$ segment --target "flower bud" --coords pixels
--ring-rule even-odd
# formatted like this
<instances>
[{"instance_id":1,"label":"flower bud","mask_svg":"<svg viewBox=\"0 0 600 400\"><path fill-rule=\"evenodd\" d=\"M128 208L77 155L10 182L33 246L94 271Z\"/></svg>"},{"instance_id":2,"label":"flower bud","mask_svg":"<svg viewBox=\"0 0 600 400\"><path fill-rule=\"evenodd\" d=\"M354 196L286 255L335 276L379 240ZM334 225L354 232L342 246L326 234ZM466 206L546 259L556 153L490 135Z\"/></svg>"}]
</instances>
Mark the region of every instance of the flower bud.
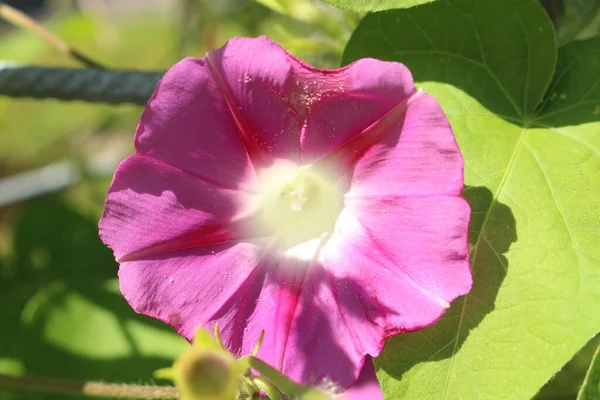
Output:
<instances>
[{"instance_id":1,"label":"flower bud","mask_svg":"<svg viewBox=\"0 0 600 400\"><path fill-rule=\"evenodd\" d=\"M174 380L181 393L182 400L236 400L242 372L236 359L225 351L203 350L192 348L177 359L174 365Z\"/></svg>"}]
</instances>

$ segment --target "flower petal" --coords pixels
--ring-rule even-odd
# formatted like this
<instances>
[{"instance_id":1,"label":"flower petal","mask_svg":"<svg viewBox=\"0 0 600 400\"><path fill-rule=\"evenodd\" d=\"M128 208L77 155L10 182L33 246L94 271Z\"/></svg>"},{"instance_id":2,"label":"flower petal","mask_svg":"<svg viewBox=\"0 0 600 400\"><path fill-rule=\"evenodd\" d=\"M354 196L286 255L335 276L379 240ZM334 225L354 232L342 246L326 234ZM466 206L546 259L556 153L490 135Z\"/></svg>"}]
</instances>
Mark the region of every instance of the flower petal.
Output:
<instances>
[{"instance_id":1,"label":"flower petal","mask_svg":"<svg viewBox=\"0 0 600 400\"><path fill-rule=\"evenodd\" d=\"M304 383L318 383L325 377L347 387L357 378L362 360L367 353L379 354L383 330L367 319L350 282L334 282L329 274L317 265L311 266L305 261L284 257L270 249L266 243L253 244L245 242L215 243L225 233L234 234L226 222L237 213L243 192L223 189L154 159L135 154L122 163L109 192L106 209L100 225L102 237L114 250L121 263L119 272L121 291L135 310L171 324L185 337L191 339L199 326L212 329L216 323L220 324L225 342L234 353L249 354L264 329L267 334L259 356ZM331 330L335 325L338 334L334 335ZM343 297L344 303L338 305L338 299Z\"/></svg>"},{"instance_id":2,"label":"flower petal","mask_svg":"<svg viewBox=\"0 0 600 400\"><path fill-rule=\"evenodd\" d=\"M467 235L470 213L470 208L466 200L457 196L433 196L424 198L409 197L374 199L354 199L347 203L350 209L362 226L364 232L369 235L373 251L379 251L392 258L404 272L430 293L448 303L460 295L466 294L470 290L472 282L469 263Z\"/></svg>"},{"instance_id":3,"label":"flower petal","mask_svg":"<svg viewBox=\"0 0 600 400\"><path fill-rule=\"evenodd\" d=\"M190 341L199 326L211 329L219 322L224 343L235 354L250 354L263 329L266 335L258 356L294 379L307 384L319 384L326 378L346 388L356 381L367 353L378 354L383 345L381 328L372 323L361 310L360 299L352 292L351 283L344 283L344 304L335 304L338 300L330 285L331 279L328 273L318 266L308 267L306 262L292 259L278 260L267 256L254 245L238 243L213 245L142 257L121 263L119 274L121 291L135 310L168 323Z\"/></svg>"},{"instance_id":4,"label":"flower petal","mask_svg":"<svg viewBox=\"0 0 600 400\"><path fill-rule=\"evenodd\" d=\"M356 281L349 279L335 279L331 273L319 265L312 265L308 271L299 293L296 308L291 325L282 365L283 372L298 380L308 383L318 383L326 378L346 388L353 384L359 376L366 354L379 354L383 346L383 331L381 327L373 323L364 307Z\"/></svg>"},{"instance_id":5,"label":"flower petal","mask_svg":"<svg viewBox=\"0 0 600 400\"><path fill-rule=\"evenodd\" d=\"M255 159L287 158L297 162L309 163L327 154L347 141L383 116L415 91L411 74L402 64L365 59L339 69L317 69L292 56L280 46L266 37L259 37L254 39L236 38L229 41L225 46L208 54L207 59L244 133L249 148L256 144Z\"/></svg>"},{"instance_id":6,"label":"flower petal","mask_svg":"<svg viewBox=\"0 0 600 400\"><path fill-rule=\"evenodd\" d=\"M99 225L101 238L114 252L118 261L146 254L236 239L247 235L243 228L242 207L248 195L242 192L222 188L160 161L140 155L133 155L121 163L109 190L103 215Z\"/></svg>"},{"instance_id":7,"label":"flower petal","mask_svg":"<svg viewBox=\"0 0 600 400\"><path fill-rule=\"evenodd\" d=\"M161 320L171 325L182 335L190 341L199 327L214 327L213 321L223 306L232 299L237 300L239 295L238 291L245 287L246 282L263 282L259 279L255 279L256 266L260 264L261 253L256 245L248 243L223 243L140 257L136 260L121 262L119 272L119 279L121 291L134 310ZM236 329L243 331L244 327L243 321L237 321ZM243 309L250 304L236 302L238 309ZM258 285L258 292L262 286Z\"/></svg>"},{"instance_id":8,"label":"flower petal","mask_svg":"<svg viewBox=\"0 0 600 400\"><path fill-rule=\"evenodd\" d=\"M320 95L321 101L315 104L310 111L307 119L303 142L302 153L304 162L313 162L325 156L353 140L363 131L383 117L395 107L407 100L416 91L410 71L403 64L372 59L361 59L337 71L338 77L325 80L317 76L319 84L317 87L326 94ZM332 92L336 95L327 95Z\"/></svg>"},{"instance_id":9,"label":"flower petal","mask_svg":"<svg viewBox=\"0 0 600 400\"><path fill-rule=\"evenodd\" d=\"M235 121L224 97L204 59L186 58L171 68L161 80L146 107L136 130L135 142L137 153L154 158L225 187L238 188L244 185L255 175Z\"/></svg>"},{"instance_id":10,"label":"flower petal","mask_svg":"<svg viewBox=\"0 0 600 400\"><path fill-rule=\"evenodd\" d=\"M260 358L279 369L282 367L290 330L290 326L294 317L299 295L305 276L305 269L302 262L294 262L282 265L278 259L272 255L266 254L253 275L238 292L233 300L223 306L213 319L214 323L218 322L222 329L222 335L224 342L233 353L240 354L246 354L250 353L262 331L266 332L259 354Z\"/></svg>"},{"instance_id":11,"label":"flower petal","mask_svg":"<svg viewBox=\"0 0 600 400\"><path fill-rule=\"evenodd\" d=\"M350 282L334 288L330 274L318 265L309 266L307 262L288 258L276 260L272 258L263 260L260 265L239 289L237 293L212 316L209 324L219 323L224 342L233 353L240 354L250 353L262 331L265 330L265 337L258 356L293 379L306 384L319 384L326 378L345 388L353 384L359 375L365 356L370 353L378 354L383 346L383 330L369 319L361 307L361 301L355 293ZM345 290L342 303L338 303L338 290Z\"/></svg>"},{"instance_id":12,"label":"flower petal","mask_svg":"<svg viewBox=\"0 0 600 400\"><path fill-rule=\"evenodd\" d=\"M405 102L401 104L346 145L329 156L327 162L330 167L342 172L348 169L353 169L349 192L347 196L365 197L449 195L459 195L463 187L463 159L448 121L436 100L423 92L418 92Z\"/></svg>"},{"instance_id":13,"label":"flower petal","mask_svg":"<svg viewBox=\"0 0 600 400\"><path fill-rule=\"evenodd\" d=\"M394 246L384 247L377 235L371 232L346 208L337 222L335 232L320 254L321 262L334 277L336 282L353 281L360 290L358 294L363 300L363 309L367 311L368 318L386 330L386 337L400 332L411 331L423 328L438 320L449 305L448 300L465 293L462 275L469 272L465 256L463 265L467 268L457 271L460 284L455 287L453 282L445 281L451 288L444 292L446 298L440 297L436 291L436 277L435 268L439 265L406 265L394 257L394 250L405 245L400 238L395 239ZM431 277L431 281L419 281L420 275L414 276L410 274L420 268L424 269ZM391 232L377 232L390 240L395 238ZM418 242L413 241L410 250L419 252ZM466 249L466 224L464 224L465 231L462 247ZM385 225L398 233L393 222ZM431 235L428 240L441 240L447 237L435 237ZM421 246L431 246L432 242L424 241ZM369 353L375 357L379 353ZM394 221L388 215L388 221ZM439 279L446 278L440 274Z\"/></svg>"},{"instance_id":14,"label":"flower petal","mask_svg":"<svg viewBox=\"0 0 600 400\"><path fill-rule=\"evenodd\" d=\"M382 390L376 375L374 364L372 359L369 355L365 360L363 367L357 380L348 390L344 392L343 399L346 400L384 400Z\"/></svg>"},{"instance_id":15,"label":"flower petal","mask_svg":"<svg viewBox=\"0 0 600 400\"><path fill-rule=\"evenodd\" d=\"M273 158L298 159L302 117L290 107L288 95L294 85L294 76L293 63L288 53L266 36L254 39L242 38L232 38L222 48L208 53L206 59L210 66L215 81L220 86L235 117L254 162L261 164Z\"/></svg>"}]
</instances>

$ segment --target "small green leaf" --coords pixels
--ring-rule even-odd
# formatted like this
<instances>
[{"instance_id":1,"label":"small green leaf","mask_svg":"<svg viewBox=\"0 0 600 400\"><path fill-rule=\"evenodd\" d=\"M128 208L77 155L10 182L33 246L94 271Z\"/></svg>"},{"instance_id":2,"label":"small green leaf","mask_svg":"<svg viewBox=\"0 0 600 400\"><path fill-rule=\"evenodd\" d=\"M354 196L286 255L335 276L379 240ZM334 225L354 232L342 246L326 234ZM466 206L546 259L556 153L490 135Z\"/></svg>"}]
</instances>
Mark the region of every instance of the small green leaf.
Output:
<instances>
[{"instance_id":1,"label":"small green leaf","mask_svg":"<svg viewBox=\"0 0 600 400\"><path fill-rule=\"evenodd\" d=\"M584 381L581 389L577 398L577 400L596 400L600 398L600 347L598 347Z\"/></svg>"},{"instance_id":2,"label":"small green leaf","mask_svg":"<svg viewBox=\"0 0 600 400\"><path fill-rule=\"evenodd\" d=\"M154 370L153 376L157 379L161 379L173 381L174 379L175 373L173 369L174 368L168 367L170 368L162 368L155 371Z\"/></svg>"},{"instance_id":3,"label":"small green leaf","mask_svg":"<svg viewBox=\"0 0 600 400\"><path fill-rule=\"evenodd\" d=\"M380 11L394 9L409 8L436 1L437 0L324 0L327 2L337 7L352 11L365 12Z\"/></svg>"},{"instance_id":4,"label":"small green leaf","mask_svg":"<svg viewBox=\"0 0 600 400\"><path fill-rule=\"evenodd\" d=\"M193 340L193 347L199 350L211 350L218 351L223 350L223 348L219 341L214 338L206 329L200 328L196 333Z\"/></svg>"},{"instance_id":5,"label":"small green leaf","mask_svg":"<svg viewBox=\"0 0 600 400\"><path fill-rule=\"evenodd\" d=\"M556 51L553 27L536 0L446 0L422 7L371 14L360 23L345 50L344 64L366 56L405 63L412 71L418 85L438 98L452 125L465 159L466 197L473 211L470 232L471 260L474 282L471 293L454 302L442 320L426 330L399 335L389 340L381 357L377 361L379 377L387 397L414 399L530 399L600 328L600 248L597 244L597 233L600 229L600 109L600 38L571 44Z\"/></svg>"}]
</instances>

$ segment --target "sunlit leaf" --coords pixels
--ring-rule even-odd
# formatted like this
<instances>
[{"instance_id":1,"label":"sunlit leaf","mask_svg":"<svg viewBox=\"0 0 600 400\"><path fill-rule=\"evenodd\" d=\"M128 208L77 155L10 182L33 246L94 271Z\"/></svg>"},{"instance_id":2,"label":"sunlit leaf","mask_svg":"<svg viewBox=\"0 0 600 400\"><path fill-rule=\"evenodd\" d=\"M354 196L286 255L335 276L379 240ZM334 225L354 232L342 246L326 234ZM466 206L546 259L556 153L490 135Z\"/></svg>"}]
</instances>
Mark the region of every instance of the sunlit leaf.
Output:
<instances>
[{"instance_id":1,"label":"sunlit leaf","mask_svg":"<svg viewBox=\"0 0 600 400\"><path fill-rule=\"evenodd\" d=\"M337 7L353 11L379 11L393 9L408 8L436 1L437 0L324 0Z\"/></svg>"},{"instance_id":2,"label":"sunlit leaf","mask_svg":"<svg viewBox=\"0 0 600 400\"><path fill-rule=\"evenodd\" d=\"M429 329L393 337L377 362L379 376L388 398L427 399L530 399L600 328L600 248L597 243L600 220L600 39L576 42L560 49L557 54L552 25L536 0L445 0L426 6L369 15L360 23L345 52L344 64L365 56L403 62L411 69L419 85L439 99L452 124L465 158L466 191L473 212L470 234L472 268L475 282L471 293L455 302L441 321Z\"/></svg>"}]
</instances>

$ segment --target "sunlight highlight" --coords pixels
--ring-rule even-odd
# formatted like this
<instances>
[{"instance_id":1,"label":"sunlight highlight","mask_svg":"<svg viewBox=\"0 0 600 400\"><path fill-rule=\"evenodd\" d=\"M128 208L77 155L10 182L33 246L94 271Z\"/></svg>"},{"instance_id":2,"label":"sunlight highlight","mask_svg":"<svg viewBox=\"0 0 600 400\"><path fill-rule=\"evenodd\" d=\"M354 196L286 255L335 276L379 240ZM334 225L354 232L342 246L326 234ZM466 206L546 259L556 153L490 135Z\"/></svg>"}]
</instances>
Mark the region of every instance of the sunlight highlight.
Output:
<instances>
[{"instance_id":1,"label":"sunlight highlight","mask_svg":"<svg viewBox=\"0 0 600 400\"><path fill-rule=\"evenodd\" d=\"M277 245L290 255L302 259L311 259L316 253L323 237L332 232L336 221L343 207L343 196L339 191L336 185L323 173L317 170L311 165L300 166L288 160L276 160L270 167L259 172L259 190L261 194L261 199L259 205L259 223L277 238Z\"/></svg>"}]
</instances>

